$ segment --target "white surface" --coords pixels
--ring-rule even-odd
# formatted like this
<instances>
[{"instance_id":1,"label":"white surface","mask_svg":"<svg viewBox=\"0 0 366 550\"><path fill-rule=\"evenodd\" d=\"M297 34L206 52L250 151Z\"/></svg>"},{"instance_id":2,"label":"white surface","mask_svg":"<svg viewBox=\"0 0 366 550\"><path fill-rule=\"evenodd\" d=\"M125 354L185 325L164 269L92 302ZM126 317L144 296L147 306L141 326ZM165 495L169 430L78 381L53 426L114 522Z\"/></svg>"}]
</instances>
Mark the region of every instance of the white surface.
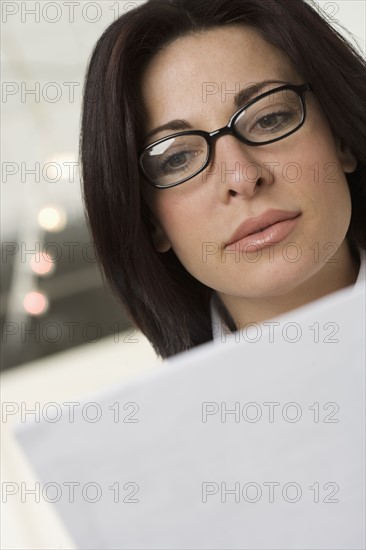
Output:
<instances>
[{"instance_id":1,"label":"white surface","mask_svg":"<svg viewBox=\"0 0 366 550\"><path fill-rule=\"evenodd\" d=\"M42 487L51 482L61 489L56 505L79 549L266 549L289 550L301 549L355 550L364 548L365 488L364 470L365 452L365 292L350 288L279 318L272 343L264 328L258 341L256 330L247 332L241 342L211 343L176 357L138 380L89 396L85 403L96 402L103 414L98 422L86 422L79 410L73 423L65 408L59 421L21 424L19 431L20 440L40 477ZM127 424L123 404L136 403L138 408L133 417L137 422ZM87 502L96 494L93 489L82 498L81 490L91 483L101 492L96 503ZM253 482L262 492L257 502L250 502L256 493L252 486L246 499L241 491ZM238 503L231 492L224 503L221 482L231 491L239 483ZM80 483L70 504L66 483ZM239 403L238 416L229 413L221 417L224 402L227 411ZM277 403L272 423L266 403ZM278 483L271 503L267 483ZM114 403L120 403L120 421L114 421ZM320 501L316 502L312 487L319 483ZM121 491L116 503L112 489L117 482ZM297 485L298 502L288 502L297 495L293 485L284 493L288 483ZM319 420L314 420L314 403L319 403ZM202 496L206 486L212 491L205 503ZM134 502L125 502L135 486ZM202 422L202 409L211 412ZM250 421L259 411L261 415L257 422ZM319 327L319 342L314 327L316 322Z\"/></svg>"},{"instance_id":2,"label":"white surface","mask_svg":"<svg viewBox=\"0 0 366 550\"><path fill-rule=\"evenodd\" d=\"M41 412L47 403L54 402L61 404L68 401L79 401L89 393L113 384L119 384L140 374L156 364L156 356L150 344L139 332L133 336L138 341L128 343L128 338L120 335L118 344L111 338L87 345L25 365L2 374L1 392L2 406L1 439L1 475L2 483L14 482L20 489L22 481L29 488L35 487L36 478L14 438L12 427L15 421L19 421L21 410L38 408ZM38 503L30 495L23 503L20 498L8 498L6 503L2 502L1 545L2 550L29 550L74 549L73 544L54 509L53 505L42 500ZM5 412L12 409L11 403L15 403L19 410L18 414L6 416Z\"/></svg>"}]
</instances>

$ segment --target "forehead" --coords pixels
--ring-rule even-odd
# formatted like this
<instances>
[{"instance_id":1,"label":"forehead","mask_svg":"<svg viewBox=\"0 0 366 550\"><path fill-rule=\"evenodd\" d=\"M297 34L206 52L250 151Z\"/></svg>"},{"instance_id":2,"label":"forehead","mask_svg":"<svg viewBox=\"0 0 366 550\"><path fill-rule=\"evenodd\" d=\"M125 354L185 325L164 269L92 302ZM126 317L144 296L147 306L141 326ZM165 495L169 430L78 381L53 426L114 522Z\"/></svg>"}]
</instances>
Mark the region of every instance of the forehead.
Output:
<instances>
[{"instance_id":1,"label":"forehead","mask_svg":"<svg viewBox=\"0 0 366 550\"><path fill-rule=\"evenodd\" d=\"M240 25L231 25L227 27L220 27L178 38L154 56L143 75L142 82L142 99L147 112L147 130L175 118L192 120L198 114L207 112L212 105L226 107L226 111L232 110L235 93L246 86L265 80L282 80L286 82L302 82L301 78L284 52L265 41L255 29Z\"/></svg>"}]
</instances>

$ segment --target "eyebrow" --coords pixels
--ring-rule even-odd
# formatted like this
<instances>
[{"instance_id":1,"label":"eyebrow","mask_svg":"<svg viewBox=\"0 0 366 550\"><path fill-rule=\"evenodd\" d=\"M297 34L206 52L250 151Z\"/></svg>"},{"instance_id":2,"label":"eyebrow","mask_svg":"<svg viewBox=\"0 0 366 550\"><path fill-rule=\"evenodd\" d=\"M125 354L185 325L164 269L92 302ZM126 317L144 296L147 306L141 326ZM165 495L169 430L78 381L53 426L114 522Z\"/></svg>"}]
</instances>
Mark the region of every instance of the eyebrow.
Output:
<instances>
[{"instance_id":1,"label":"eyebrow","mask_svg":"<svg viewBox=\"0 0 366 550\"><path fill-rule=\"evenodd\" d=\"M244 88L234 95L234 104L238 109L250 100L255 95L264 88L267 84L287 84L289 83L284 81L278 80L266 80L248 86ZM161 132L166 130L181 131L193 129L193 126L187 121L183 119L175 119L153 129L145 136L144 141Z\"/></svg>"}]
</instances>

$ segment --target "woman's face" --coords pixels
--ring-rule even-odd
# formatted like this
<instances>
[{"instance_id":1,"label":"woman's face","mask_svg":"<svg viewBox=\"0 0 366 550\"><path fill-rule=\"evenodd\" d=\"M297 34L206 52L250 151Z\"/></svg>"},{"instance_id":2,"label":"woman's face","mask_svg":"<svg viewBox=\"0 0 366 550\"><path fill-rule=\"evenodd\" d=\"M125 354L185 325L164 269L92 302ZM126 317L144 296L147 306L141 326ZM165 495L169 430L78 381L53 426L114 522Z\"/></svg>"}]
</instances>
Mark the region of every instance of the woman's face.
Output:
<instances>
[{"instance_id":1,"label":"woman's face","mask_svg":"<svg viewBox=\"0 0 366 550\"><path fill-rule=\"evenodd\" d=\"M334 138L329 125L312 92L306 92L307 117L305 123L297 132L275 143L259 146L248 146L230 135L221 136L215 143L211 164L202 172L183 184L167 189L155 189L145 182L143 186L143 193L152 211L156 228L154 239L157 250L163 252L172 247L179 260L194 277L224 297L261 298L284 294L316 276L329 261L341 262L350 256L345 238L351 218L351 203L345 172L352 172L356 166L355 158L340 141ZM194 129L211 132L226 125L229 119L239 108L233 101L236 93L254 83L270 81L257 95L286 83L305 84L285 54L262 39L255 30L240 26L229 26L179 38L156 55L145 71L142 82L142 97L147 112L146 133L177 119L186 121ZM178 131L172 124L172 128L160 131L146 141L145 145ZM249 241L240 239L240 235L256 230ZM261 235L263 220L271 224ZM232 247L225 247L234 239L238 238ZM240 226L249 220L247 224L234 236Z\"/></svg>"}]
</instances>

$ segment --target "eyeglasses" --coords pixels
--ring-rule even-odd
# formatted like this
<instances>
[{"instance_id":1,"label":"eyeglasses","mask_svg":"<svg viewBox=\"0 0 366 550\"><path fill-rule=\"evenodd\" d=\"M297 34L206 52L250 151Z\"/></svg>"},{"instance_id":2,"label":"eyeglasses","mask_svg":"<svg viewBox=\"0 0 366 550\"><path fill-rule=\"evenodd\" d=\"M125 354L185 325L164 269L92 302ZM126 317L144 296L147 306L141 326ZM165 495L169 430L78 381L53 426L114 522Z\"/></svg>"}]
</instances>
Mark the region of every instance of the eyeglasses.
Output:
<instances>
[{"instance_id":1,"label":"eyeglasses","mask_svg":"<svg viewBox=\"0 0 366 550\"><path fill-rule=\"evenodd\" d=\"M264 93L248 102L233 115L226 126L210 133L197 130L179 132L158 140L143 149L139 156L139 166L142 174L148 183L158 188L169 188L183 183L200 173L210 164L214 143L220 136L228 134L234 136L240 141L251 146L265 145L281 140L297 131L304 124L306 115L305 92L312 89L309 83L301 85L285 85Z\"/></svg>"}]
</instances>

